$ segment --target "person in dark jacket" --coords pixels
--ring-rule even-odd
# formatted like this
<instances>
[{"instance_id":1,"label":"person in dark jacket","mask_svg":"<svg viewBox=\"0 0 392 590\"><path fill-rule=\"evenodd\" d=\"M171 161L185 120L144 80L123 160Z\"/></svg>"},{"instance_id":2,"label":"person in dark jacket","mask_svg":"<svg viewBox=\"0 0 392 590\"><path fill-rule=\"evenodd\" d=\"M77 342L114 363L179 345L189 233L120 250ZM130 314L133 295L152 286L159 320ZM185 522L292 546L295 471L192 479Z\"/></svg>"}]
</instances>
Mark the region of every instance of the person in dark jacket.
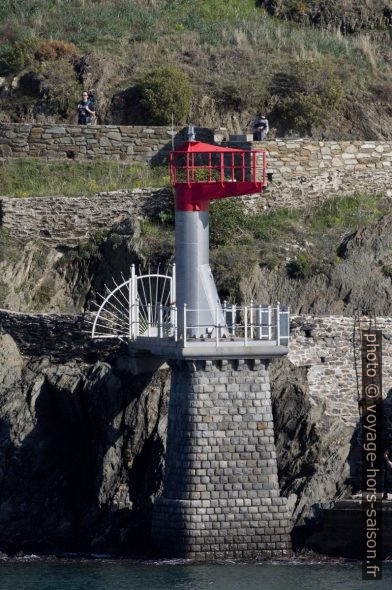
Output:
<instances>
[{"instance_id":1,"label":"person in dark jacket","mask_svg":"<svg viewBox=\"0 0 392 590\"><path fill-rule=\"evenodd\" d=\"M91 103L88 96L88 92L83 92L82 96L82 100L79 102L77 107L78 111L78 124L83 125L88 125L91 121L91 117L95 116L95 112Z\"/></svg>"},{"instance_id":2,"label":"person in dark jacket","mask_svg":"<svg viewBox=\"0 0 392 590\"><path fill-rule=\"evenodd\" d=\"M261 113L258 113L252 125L253 139L255 141L262 141L266 140L267 135L269 131L269 124L267 119L265 115Z\"/></svg>"}]
</instances>

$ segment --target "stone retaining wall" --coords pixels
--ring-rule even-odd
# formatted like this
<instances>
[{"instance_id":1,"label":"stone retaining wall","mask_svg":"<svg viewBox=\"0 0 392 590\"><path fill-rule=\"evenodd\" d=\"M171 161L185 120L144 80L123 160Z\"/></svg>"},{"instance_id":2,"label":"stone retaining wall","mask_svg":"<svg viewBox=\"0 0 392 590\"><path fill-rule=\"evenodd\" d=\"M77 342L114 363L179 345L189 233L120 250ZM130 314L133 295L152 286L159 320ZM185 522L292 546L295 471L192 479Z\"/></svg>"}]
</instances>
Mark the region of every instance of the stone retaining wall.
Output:
<instances>
[{"instance_id":1,"label":"stone retaining wall","mask_svg":"<svg viewBox=\"0 0 392 590\"><path fill-rule=\"evenodd\" d=\"M336 316L307 316L295 316L291 318L289 351L288 360L298 367L307 367L307 383L310 402L316 412L334 417L354 426L358 421L357 385L354 358L354 335L359 372L361 370L358 325L354 328L354 319L350 317ZM42 354L70 356L77 354L90 354L106 344L90 340L89 325L84 321L85 316L15 313L5 310L0 310L0 327L7 331L18 343L24 355L38 356ZM392 318L377 318L377 327L383 331L383 393L385 398L392 389ZM110 348L118 345L109 341L106 345ZM365 318L361 325L366 328Z\"/></svg>"},{"instance_id":2,"label":"stone retaining wall","mask_svg":"<svg viewBox=\"0 0 392 590\"><path fill-rule=\"evenodd\" d=\"M273 180L261 198L252 200L252 210L258 211L262 209L291 208L305 208L319 205L331 199L360 193L373 195L380 194L385 194L388 198L392 198L392 171L388 168L383 169L371 169L358 171L346 170L333 170L316 175L304 175L294 177L290 180L279 178L279 174L273 176Z\"/></svg>"},{"instance_id":3,"label":"stone retaining wall","mask_svg":"<svg viewBox=\"0 0 392 590\"><path fill-rule=\"evenodd\" d=\"M95 159L134 162L151 162L158 161L170 152L172 144L171 127L163 127L102 125L94 126L59 125L6 124L0 123L0 157L40 157L52 159ZM196 137L202 141L212 142L214 135L213 131L205 128L196 128ZM187 129L182 127L175 127L174 145L181 145L187 138Z\"/></svg>"},{"instance_id":4,"label":"stone retaining wall","mask_svg":"<svg viewBox=\"0 0 392 590\"><path fill-rule=\"evenodd\" d=\"M298 316L292 318L288 359L295 365L307 367L307 383L309 391L309 401L315 412L321 415L331 416L351 425L355 426L359 419L357 379L355 359L357 364L359 383L361 383L361 365L359 331L359 324L354 325L354 319L349 317L333 316ZM384 400L392 389L392 318L377 318L377 328L383 331L383 394ZM367 320L363 319L361 323L363 328L368 326Z\"/></svg>"},{"instance_id":5,"label":"stone retaining wall","mask_svg":"<svg viewBox=\"0 0 392 590\"><path fill-rule=\"evenodd\" d=\"M110 339L99 342L90 338L91 329L90 314L85 314L76 316L63 314L29 314L0 310L0 330L10 334L17 344L22 355L29 357L49 356L53 361L62 362L79 358L91 362L98 360L104 360L108 354L118 354L122 345L119 341Z\"/></svg>"},{"instance_id":6,"label":"stone retaining wall","mask_svg":"<svg viewBox=\"0 0 392 590\"><path fill-rule=\"evenodd\" d=\"M108 230L115 224L129 217L148 216L173 202L172 190L158 189L135 189L131 191L118 191L99 194L93 197L45 197L20 199L9 197L0 198L0 214L1 226L17 239L23 242L38 239L53 246L75 246L81 241L86 240L100 230Z\"/></svg>"},{"instance_id":7,"label":"stone retaining wall","mask_svg":"<svg viewBox=\"0 0 392 590\"><path fill-rule=\"evenodd\" d=\"M359 141L348 142L316 141L305 139L282 140L242 144L232 143L233 147L240 145L253 148L264 148L267 152L267 167L273 178L264 196L264 207L308 207L325 201L331 198L361 192L372 194L386 192L388 197L392 197L392 142L381 142Z\"/></svg>"},{"instance_id":8,"label":"stone retaining wall","mask_svg":"<svg viewBox=\"0 0 392 590\"><path fill-rule=\"evenodd\" d=\"M392 142L350 141L335 142L331 141L317 141L304 139L296 140L282 140L262 142L251 142L252 147L262 147L266 149L268 154L268 169L281 178L287 180L303 175L308 176L319 176L322 172L339 171L359 172L367 170L373 170L391 168L392 164Z\"/></svg>"},{"instance_id":9,"label":"stone retaining wall","mask_svg":"<svg viewBox=\"0 0 392 590\"><path fill-rule=\"evenodd\" d=\"M382 192L392 198L391 178L392 142L319 142L304 139L230 144L237 147L265 148L268 153L268 169L272 176L268 188L263 194L241 197L248 211L255 212L277 207L302 208L314 206L331 198L361 192L373 194ZM165 206L172 197L170 192L151 189L102 193L90 199L57 197L18 199L0 197L0 220L3 227L22 240L41 239L55 245L74 245L103 228L107 229L116 221L139 214L148 215L154 209ZM34 156L65 158L69 156L68 152L77 150L78 157L121 159L146 162L161 158L171 150L170 129L162 127L153 128L108 126L90 127L69 126L65 127L0 124L0 154L11 157ZM206 141L221 141L224 137L206 129L197 129L197 138ZM185 130L177 130L176 146L186 139Z\"/></svg>"}]
</instances>

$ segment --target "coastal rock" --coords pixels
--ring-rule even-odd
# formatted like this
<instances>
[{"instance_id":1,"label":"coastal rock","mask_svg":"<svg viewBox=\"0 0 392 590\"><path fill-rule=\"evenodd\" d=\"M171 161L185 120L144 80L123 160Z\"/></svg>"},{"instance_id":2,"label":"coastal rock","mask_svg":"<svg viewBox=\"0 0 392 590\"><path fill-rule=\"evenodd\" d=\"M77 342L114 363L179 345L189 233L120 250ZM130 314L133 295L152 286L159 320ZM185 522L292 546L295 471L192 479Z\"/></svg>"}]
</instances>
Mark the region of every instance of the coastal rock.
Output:
<instances>
[{"instance_id":1,"label":"coastal rock","mask_svg":"<svg viewBox=\"0 0 392 590\"><path fill-rule=\"evenodd\" d=\"M126 370L126 363L120 363L121 357L91 364L75 359L64 364L50 362L48 357L22 359L14 340L7 334L0 337L1 378L0 402L0 550L9 553L31 550L45 552L102 550L143 552L148 545L151 514L154 498L161 487L166 425L168 378L168 370L136 376Z\"/></svg>"}]
</instances>

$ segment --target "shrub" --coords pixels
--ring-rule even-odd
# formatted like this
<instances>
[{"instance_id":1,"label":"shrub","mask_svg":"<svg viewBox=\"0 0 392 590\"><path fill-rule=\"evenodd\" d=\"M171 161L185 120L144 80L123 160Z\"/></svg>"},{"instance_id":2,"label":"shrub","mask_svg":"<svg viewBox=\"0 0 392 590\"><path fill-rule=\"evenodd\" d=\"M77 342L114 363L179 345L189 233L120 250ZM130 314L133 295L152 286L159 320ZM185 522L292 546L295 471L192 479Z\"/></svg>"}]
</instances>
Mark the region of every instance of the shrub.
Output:
<instances>
[{"instance_id":1,"label":"shrub","mask_svg":"<svg viewBox=\"0 0 392 590\"><path fill-rule=\"evenodd\" d=\"M392 279L392 265L391 263L387 263L382 266L382 271L384 275L385 276Z\"/></svg>"},{"instance_id":2,"label":"shrub","mask_svg":"<svg viewBox=\"0 0 392 590\"><path fill-rule=\"evenodd\" d=\"M41 97L46 100L51 109L59 113L60 115L65 117L71 114L75 109L75 105L80 95L81 87L77 80L75 71L70 62L65 59L58 59L55 67L49 62L45 62L41 64L36 73L39 84Z\"/></svg>"},{"instance_id":3,"label":"shrub","mask_svg":"<svg viewBox=\"0 0 392 590\"><path fill-rule=\"evenodd\" d=\"M317 270L316 267L315 262L311 255L305 252L301 252L292 260L287 264L287 271L290 278L299 279L303 279L308 278L314 274Z\"/></svg>"},{"instance_id":4,"label":"shrub","mask_svg":"<svg viewBox=\"0 0 392 590\"><path fill-rule=\"evenodd\" d=\"M41 62L58 60L63 59L67 60L73 63L80 59L80 53L74 44L59 40L50 40L40 44L35 53L35 59Z\"/></svg>"},{"instance_id":5,"label":"shrub","mask_svg":"<svg viewBox=\"0 0 392 590\"><path fill-rule=\"evenodd\" d=\"M258 250L256 244L240 244L232 243L220 247L211 251L211 263L218 290L221 297L229 301L237 301L242 299L241 289L243 280L248 281L257 267L259 260Z\"/></svg>"},{"instance_id":6,"label":"shrub","mask_svg":"<svg viewBox=\"0 0 392 590\"><path fill-rule=\"evenodd\" d=\"M211 205L210 212L210 244L214 247L231 243L238 241L238 237L243 231L243 229L246 225L246 217L243 208L240 203L231 199L226 200L217 200Z\"/></svg>"},{"instance_id":7,"label":"shrub","mask_svg":"<svg viewBox=\"0 0 392 590\"><path fill-rule=\"evenodd\" d=\"M0 73L5 74L17 72L22 70L32 64L34 58L34 54L39 41L36 38L32 37L18 40L3 43L0 47Z\"/></svg>"},{"instance_id":8,"label":"shrub","mask_svg":"<svg viewBox=\"0 0 392 590\"><path fill-rule=\"evenodd\" d=\"M230 111L233 110L240 112L250 109L259 110L269 110L269 97L267 85L264 76L261 76L261 79L255 78L248 79L243 77L238 79L235 83L228 83L216 89L214 93L214 98L221 109Z\"/></svg>"},{"instance_id":9,"label":"shrub","mask_svg":"<svg viewBox=\"0 0 392 590\"><path fill-rule=\"evenodd\" d=\"M278 117L288 126L300 132L311 133L313 127L320 127L325 125L336 113L343 102L344 96L343 84L337 73L333 64L319 60L305 60L292 64L290 71L284 71L275 75L270 88L271 92L279 97L276 109Z\"/></svg>"},{"instance_id":10,"label":"shrub","mask_svg":"<svg viewBox=\"0 0 392 590\"><path fill-rule=\"evenodd\" d=\"M232 109L238 111L242 111L247 104L247 96L241 89L238 85L233 84L229 84L222 87L218 92L216 97L218 102L224 109L228 110Z\"/></svg>"},{"instance_id":11,"label":"shrub","mask_svg":"<svg viewBox=\"0 0 392 590\"><path fill-rule=\"evenodd\" d=\"M147 73L141 82L139 88L141 97L140 104L149 123L154 124L170 124L173 113L175 124L184 122L189 112L192 93L190 81L185 73L179 69L171 66L159 67Z\"/></svg>"}]
</instances>

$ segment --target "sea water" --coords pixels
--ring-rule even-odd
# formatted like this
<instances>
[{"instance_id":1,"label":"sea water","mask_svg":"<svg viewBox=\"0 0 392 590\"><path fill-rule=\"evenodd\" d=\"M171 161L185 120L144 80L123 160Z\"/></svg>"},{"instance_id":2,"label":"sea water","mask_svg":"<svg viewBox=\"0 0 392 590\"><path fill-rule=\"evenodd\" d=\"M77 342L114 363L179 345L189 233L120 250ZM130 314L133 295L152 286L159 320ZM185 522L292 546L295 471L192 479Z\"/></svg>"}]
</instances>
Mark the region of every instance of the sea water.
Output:
<instances>
[{"instance_id":1,"label":"sea water","mask_svg":"<svg viewBox=\"0 0 392 590\"><path fill-rule=\"evenodd\" d=\"M298 563L294 562L249 564L243 563L228 563L216 565L203 565L176 561L148 562L138 562L126 560L74 560L48 560L36 559L32 558L0 562L0 590L7 590L250 590L377 590L389 590L392 586L392 563L385 564L383 570L383 580L366 582L361 580L361 567L359 563Z\"/></svg>"}]
</instances>

